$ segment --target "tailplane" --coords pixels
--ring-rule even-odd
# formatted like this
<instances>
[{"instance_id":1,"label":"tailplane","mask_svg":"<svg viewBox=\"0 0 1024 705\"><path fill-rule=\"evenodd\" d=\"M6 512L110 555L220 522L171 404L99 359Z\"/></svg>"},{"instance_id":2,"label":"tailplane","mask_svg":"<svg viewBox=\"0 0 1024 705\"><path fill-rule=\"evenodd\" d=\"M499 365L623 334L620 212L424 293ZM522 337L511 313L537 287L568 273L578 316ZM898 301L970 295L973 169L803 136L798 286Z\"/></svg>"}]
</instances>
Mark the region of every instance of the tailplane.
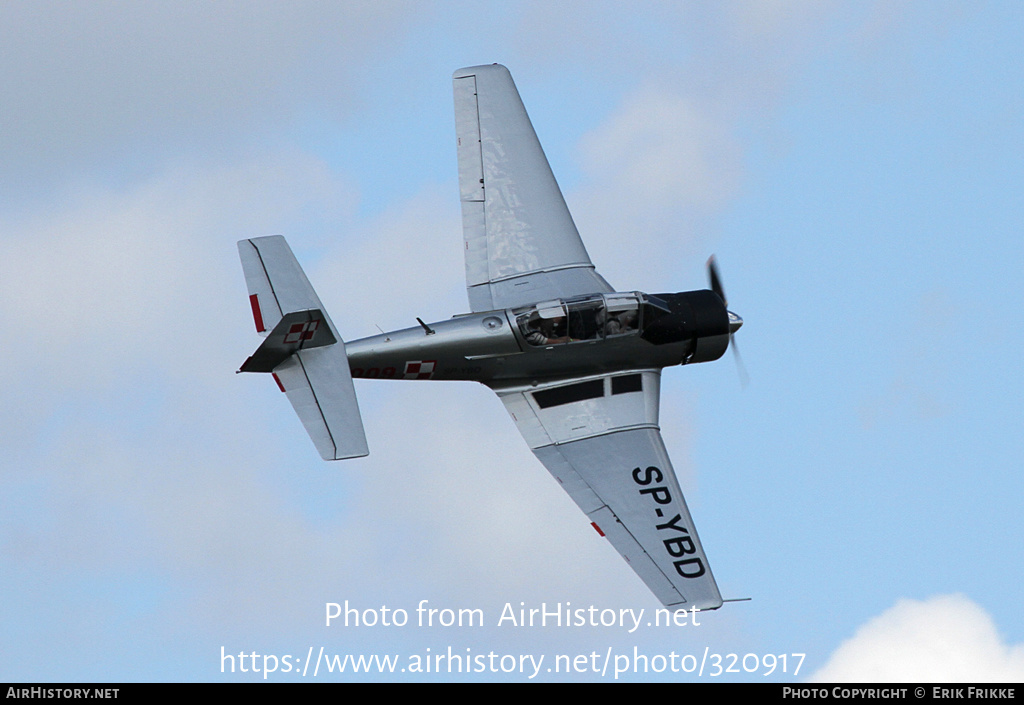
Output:
<instances>
[{"instance_id":1,"label":"tailplane","mask_svg":"<svg viewBox=\"0 0 1024 705\"><path fill-rule=\"evenodd\" d=\"M240 368L239 372L270 372L287 396L322 457L329 460L366 456L368 450L344 343L284 238L279 236L240 240L238 246L256 329L266 339Z\"/></svg>"}]
</instances>

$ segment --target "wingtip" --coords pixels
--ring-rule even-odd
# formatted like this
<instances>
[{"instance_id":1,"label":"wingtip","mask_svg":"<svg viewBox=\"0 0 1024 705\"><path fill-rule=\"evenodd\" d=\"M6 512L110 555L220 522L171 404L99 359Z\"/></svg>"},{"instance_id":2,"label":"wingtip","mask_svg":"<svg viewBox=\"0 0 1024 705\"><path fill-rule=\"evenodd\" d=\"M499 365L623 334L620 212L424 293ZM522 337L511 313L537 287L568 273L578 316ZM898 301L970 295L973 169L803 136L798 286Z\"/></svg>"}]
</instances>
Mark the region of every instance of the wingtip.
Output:
<instances>
[{"instance_id":1,"label":"wingtip","mask_svg":"<svg viewBox=\"0 0 1024 705\"><path fill-rule=\"evenodd\" d=\"M462 78L473 75L477 75L489 72L499 72L510 73L508 69L503 65L496 62L491 64L486 64L461 68L453 72L453 79Z\"/></svg>"}]
</instances>

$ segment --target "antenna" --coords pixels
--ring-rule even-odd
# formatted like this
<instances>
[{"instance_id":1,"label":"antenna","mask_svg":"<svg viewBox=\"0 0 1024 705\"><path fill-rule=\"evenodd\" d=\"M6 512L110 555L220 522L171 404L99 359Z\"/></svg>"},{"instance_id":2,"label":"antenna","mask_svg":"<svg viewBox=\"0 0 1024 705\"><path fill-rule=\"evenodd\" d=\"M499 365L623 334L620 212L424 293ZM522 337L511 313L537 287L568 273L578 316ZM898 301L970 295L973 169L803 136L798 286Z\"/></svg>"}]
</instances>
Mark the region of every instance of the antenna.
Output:
<instances>
[{"instance_id":1,"label":"antenna","mask_svg":"<svg viewBox=\"0 0 1024 705\"><path fill-rule=\"evenodd\" d=\"M421 318L417 317L416 319L421 326L423 327L426 332L426 335L432 335L436 332L428 326Z\"/></svg>"}]
</instances>

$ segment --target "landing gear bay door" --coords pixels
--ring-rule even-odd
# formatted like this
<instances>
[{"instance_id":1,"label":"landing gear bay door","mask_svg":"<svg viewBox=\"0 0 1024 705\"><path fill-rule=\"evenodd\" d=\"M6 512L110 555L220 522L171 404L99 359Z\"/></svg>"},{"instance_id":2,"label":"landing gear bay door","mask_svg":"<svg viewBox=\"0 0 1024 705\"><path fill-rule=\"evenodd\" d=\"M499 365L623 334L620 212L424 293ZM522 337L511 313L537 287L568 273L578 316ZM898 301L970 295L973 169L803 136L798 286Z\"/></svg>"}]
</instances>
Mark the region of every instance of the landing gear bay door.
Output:
<instances>
[{"instance_id":1,"label":"landing gear bay door","mask_svg":"<svg viewBox=\"0 0 1024 705\"><path fill-rule=\"evenodd\" d=\"M526 387L495 389L532 450L589 518L597 531L606 537L665 606L674 609L717 609L723 602L657 426L661 376L657 369L604 375Z\"/></svg>"},{"instance_id":2,"label":"landing gear bay door","mask_svg":"<svg viewBox=\"0 0 1024 705\"><path fill-rule=\"evenodd\" d=\"M238 241L238 246L257 332L267 338L238 371L271 372L281 390L285 392L322 458L329 460L366 456L368 450L343 341L284 238L273 236Z\"/></svg>"}]
</instances>

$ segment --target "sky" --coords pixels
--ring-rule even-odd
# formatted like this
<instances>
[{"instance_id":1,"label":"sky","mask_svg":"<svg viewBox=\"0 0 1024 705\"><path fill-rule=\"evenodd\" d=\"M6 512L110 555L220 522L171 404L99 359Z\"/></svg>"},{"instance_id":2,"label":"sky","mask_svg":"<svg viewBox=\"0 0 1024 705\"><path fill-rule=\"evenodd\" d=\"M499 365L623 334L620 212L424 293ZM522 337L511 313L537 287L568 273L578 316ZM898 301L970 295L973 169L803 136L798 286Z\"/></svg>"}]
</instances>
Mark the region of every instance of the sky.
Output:
<instances>
[{"instance_id":1,"label":"sky","mask_svg":"<svg viewBox=\"0 0 1024 705\"><path fill-rule=\"evenodd\" d=\"M0 681L867 681L1024 681L1022 585L1022 313L1024 145L1024 7L1016 2L593 2L58 2L0 3L0 323L5 381L0 421ZM705 260L716 253L731 307L746 320L736 339L750 382L742 386L733 359L663 371L661 429L723 597L750 599L672 626L653 623L658 602L532 455L496 396L477 383L356 382L370 456L324 464L272 379L233 373L257 345L235 241L285 234L344 338L352 339L466 312L451 89L454 69L496 62L509 66L596 268L617 290L682 291L706 287ZM518 612L584 609L585 624L520 624ZM333 603L352 618L326 620Z\"/></svg>"}]
</instances>

